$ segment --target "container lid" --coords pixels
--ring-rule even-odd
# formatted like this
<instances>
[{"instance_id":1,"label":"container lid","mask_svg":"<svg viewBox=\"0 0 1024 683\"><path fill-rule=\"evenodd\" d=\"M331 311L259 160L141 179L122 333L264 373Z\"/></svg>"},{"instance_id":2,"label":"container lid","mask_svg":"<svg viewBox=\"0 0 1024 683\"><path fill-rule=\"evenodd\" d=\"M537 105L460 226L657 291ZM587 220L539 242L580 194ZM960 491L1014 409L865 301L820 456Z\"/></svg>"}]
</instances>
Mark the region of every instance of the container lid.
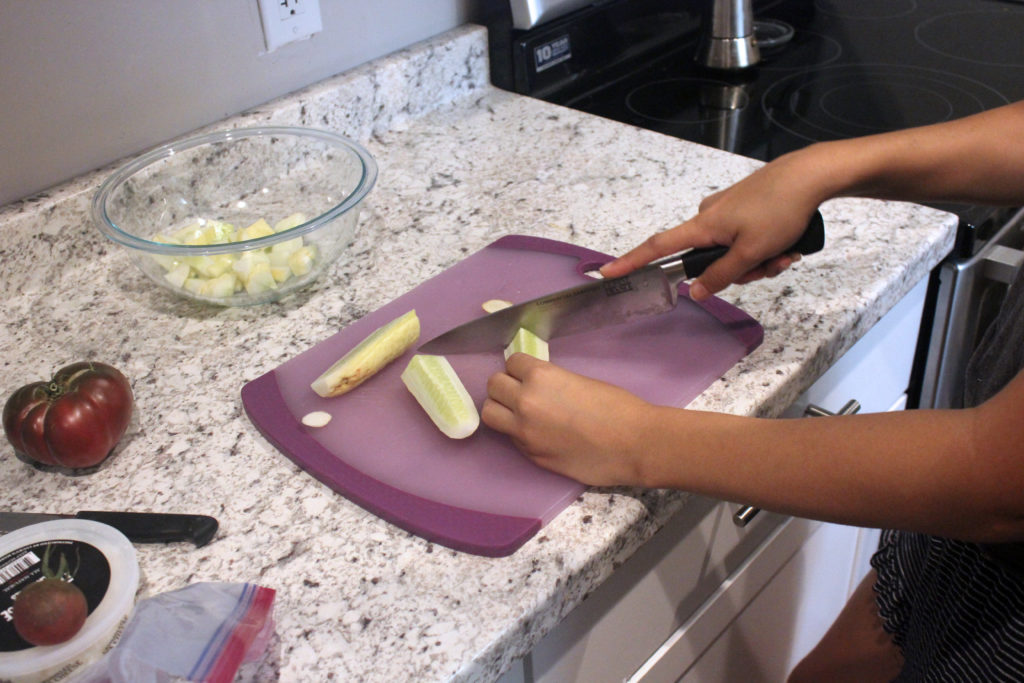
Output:
<instances>
[{"instance_id":1,"label":"container lid","mask_svg":"<svg viewBox=\"0 0 1024 683\"><path fill-rule=\"evenodd\" d=\"M119 634L122 624L132 609L139 580L139 570L134 548L125 536L111 526L89 520L67 519L34 524L0 537L0 679L16 681L42 681L59 672L65 675L98 658ZM51 646L32 646L20 638L10 621L14 596L26 586L42 577L42 561L48 545L53 555L62 554L74 574L74 583L85 593L90 613L80 631L67 642ZM59 563L51 557L51 567Z\"/></svg>"}]
</instances>

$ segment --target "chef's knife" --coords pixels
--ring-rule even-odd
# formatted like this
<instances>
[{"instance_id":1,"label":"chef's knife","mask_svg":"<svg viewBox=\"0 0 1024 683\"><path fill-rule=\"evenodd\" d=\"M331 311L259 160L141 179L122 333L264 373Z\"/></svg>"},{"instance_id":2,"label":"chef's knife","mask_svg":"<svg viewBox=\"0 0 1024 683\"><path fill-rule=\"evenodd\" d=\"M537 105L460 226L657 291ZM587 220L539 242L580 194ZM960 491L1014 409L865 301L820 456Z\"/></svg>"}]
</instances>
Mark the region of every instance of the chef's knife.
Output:
<instances>
[{"instance_id":1,"label":"chef's knife","mask_svg":"<svg viewBox=\"0 0 1024 683\"><path fill-rule=\"evenodd\" d=\"M728 247L716 246L691 250L656 261L625 276L581 285L550 294L486 315L454 328L432 339L419 347L418 352L443 355L479 351L506 347L520 328L525 328L545 340L627 322L636 318L667 312L677 305L679 282L699 276L712 263L726 253ZM824 228L821 213L816 211L799 241L785 251L812 255L824 246Z\"/></svg>"},{"instance_id":2,"label":"chef's knife","mask_svg":"<svg viewBox=\"0 0 1024 683\"><path fill-rule=\"evenodd\" d=\"M60 514L5 512L0 512L0 535L35 523L63 519L83 519L104 523L117 529L133 543L151 543L189 541L200 547L209 542L218 530L218 523L215 518L203 515L159 513L96 511L82 511L75 514Z\"/></svg>"}]
</instances>

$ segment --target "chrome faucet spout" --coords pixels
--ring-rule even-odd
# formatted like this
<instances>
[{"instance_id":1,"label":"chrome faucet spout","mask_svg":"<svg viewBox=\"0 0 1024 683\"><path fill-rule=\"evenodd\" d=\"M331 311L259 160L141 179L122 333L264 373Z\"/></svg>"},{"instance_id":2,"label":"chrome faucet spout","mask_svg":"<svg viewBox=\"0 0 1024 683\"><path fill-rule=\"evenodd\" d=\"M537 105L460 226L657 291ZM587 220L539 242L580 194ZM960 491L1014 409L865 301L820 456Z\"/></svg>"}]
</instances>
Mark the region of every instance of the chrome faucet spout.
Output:
<instances>
[{"instance_id":1,"label":"chrome faucet spout","mask_svg":"<svg viewBox=\"0 0 1024 683\"><path fill-rule=\"evenodd\" d=\"M751 0L705 0L708 4L702 38L697 58L700 63L712 69L733 70L743 69L754 65L760 61L760 52L756 41Z\"/></svg>"}]
</instances>

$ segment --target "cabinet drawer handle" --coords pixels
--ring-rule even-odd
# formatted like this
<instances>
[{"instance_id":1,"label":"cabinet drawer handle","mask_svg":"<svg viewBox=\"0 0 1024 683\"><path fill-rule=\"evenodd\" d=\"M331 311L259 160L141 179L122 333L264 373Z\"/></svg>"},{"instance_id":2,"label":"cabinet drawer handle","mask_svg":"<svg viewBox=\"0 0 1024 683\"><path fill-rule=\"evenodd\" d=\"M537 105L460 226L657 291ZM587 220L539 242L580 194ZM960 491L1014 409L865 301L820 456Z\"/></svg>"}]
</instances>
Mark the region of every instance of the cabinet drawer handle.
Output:
<instances>
[{"instance_id":1,"label":"cabinet drawer handle","mask_svg":"<svg viewBox=\"0 0 1024 683\"><path fill-rule=\"evenodd\" d=\"M805 410L804 417L820 417L838 415L851 415L856 413L861 409L861 404L855 399L850 399L836 414L831 412L810 403ZM736 526L743 527L747 526L752 519L760 512L760 508L748 505L744 505L733 514L733 521Z\"/></svg>"}]
</instances>

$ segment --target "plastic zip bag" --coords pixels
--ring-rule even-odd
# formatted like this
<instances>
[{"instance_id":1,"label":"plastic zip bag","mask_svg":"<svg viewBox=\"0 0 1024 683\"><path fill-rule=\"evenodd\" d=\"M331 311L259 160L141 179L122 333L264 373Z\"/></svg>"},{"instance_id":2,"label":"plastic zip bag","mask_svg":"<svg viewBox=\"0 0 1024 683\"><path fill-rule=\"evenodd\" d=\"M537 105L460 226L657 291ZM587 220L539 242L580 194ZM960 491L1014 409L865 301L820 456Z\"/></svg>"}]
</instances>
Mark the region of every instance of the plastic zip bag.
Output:
<instances>
[{"instance_id":1,"label":"plastic zip bag","mask_svg":"<svg viewBox=\"0 0 1024 683\"><path fill-rule=\"evenodd\" d=\"M137 605L116 646L74 679L75 683L165 683L173 678L214 683L230 683L243 663L261 658L273 633L272 608L275 590L248 583L196 583L176 591L160 594L144 600Z\"/></svg>"}]
</instances>

